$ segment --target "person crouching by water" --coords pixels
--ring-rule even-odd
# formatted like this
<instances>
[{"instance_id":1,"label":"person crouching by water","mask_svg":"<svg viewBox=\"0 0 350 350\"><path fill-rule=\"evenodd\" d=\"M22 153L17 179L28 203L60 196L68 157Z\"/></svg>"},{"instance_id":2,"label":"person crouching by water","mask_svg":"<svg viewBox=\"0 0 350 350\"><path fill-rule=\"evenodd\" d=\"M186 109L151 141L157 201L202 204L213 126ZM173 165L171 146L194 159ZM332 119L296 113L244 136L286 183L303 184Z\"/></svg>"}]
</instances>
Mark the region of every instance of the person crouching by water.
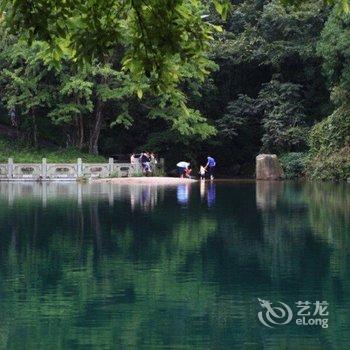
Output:
<instances>
[{"instance_id":1,"label":"person crouching by water","mask_svg":"<svg viewBox=\"0 0 350 350\"><path fill-rule=\"evenodd\" d=\"M150 173L151 173L150 161L150 157L148 152L143 152L140 158L142 167L142 172L146 175Z\"/></svg>"},{"instance_id":2,"label":"person crouching by water","mask_svg":"<svg viewBox=\"0 0 350 350\"><path fill-rule=\"evenodd\" d=\"M191 175L192 169L188 166L184 171L184 177L187 178L191 179Z\"/></svg>"},{"instance_id":3,"label":"person crouching by water","mask_svg":"<svg viewBox=\"0 0 350 350\"><path fill-rule=\"evenodd\" d=\"M190 165L190 163L184 161L180 161L182 162L177 163L177 169L179 177L182 178L185 176L185 172L187 168L188 169Z\"/></svg>"},{"instance_id":4,"label":"person crouching by water","mask_svg":"<svg viewBox=\"0 0 350 350\"><path fill-rule=\"evenodd\" d=\"M216 165L216 163L215 159L209 156L207 158L207 163L205 167L206 171L208 168L208 172L210 180L213 180L214 178L214 173Z\"/></svg>"}]
</instances>

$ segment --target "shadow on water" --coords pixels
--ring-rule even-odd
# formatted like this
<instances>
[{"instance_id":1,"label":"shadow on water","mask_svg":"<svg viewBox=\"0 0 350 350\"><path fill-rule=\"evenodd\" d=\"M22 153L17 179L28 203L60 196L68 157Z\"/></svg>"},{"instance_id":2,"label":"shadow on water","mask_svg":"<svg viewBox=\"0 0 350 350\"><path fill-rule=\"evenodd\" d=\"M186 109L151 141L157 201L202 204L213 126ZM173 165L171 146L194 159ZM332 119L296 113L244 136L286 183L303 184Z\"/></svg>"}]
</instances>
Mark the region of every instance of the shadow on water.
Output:
<instances>
[{"instance_id":1,"label":"shadow on water","mask_svg":"<svg viewBox=\"0 0 350 350\"><path fill-rule=\"evenodd\" d=\"M342 349L350 347L350 254L350 193L348 184L276 182L204 182L174 186L93 184L89 185L56 183L0 183L0 348L36 348L58 349L62 348L173 349ZM260 323L257 316L261 308L257 298L274 302L282 301L295 310L296 301L327 301L329 305L329 328L298 326L294 323L268 328Z\"/></svg>"}]
</instances>

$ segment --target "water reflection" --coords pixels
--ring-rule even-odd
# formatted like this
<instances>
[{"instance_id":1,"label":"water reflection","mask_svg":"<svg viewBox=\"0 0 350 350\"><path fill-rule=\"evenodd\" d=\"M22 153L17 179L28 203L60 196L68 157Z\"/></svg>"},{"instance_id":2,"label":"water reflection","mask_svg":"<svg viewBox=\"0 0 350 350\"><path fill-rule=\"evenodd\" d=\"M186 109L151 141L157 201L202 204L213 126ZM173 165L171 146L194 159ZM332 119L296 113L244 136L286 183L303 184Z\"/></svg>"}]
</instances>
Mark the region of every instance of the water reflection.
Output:
<instances>
[{"instance_id":1,"label":"water reflection","mask_svg":"<svg viewBox=\"0 0 350 350\"><path fill-rule=\"evenodd\" d=\"M80 207L84 200L107 199L110 206L113 206L116 200L122 200L129 201L132 210L139 209L146 212L152 210L158 202L159 198L163 198L165 187L162 185L158 186L154 184L150 185L146 184L138 184L134 186L126 185L117 185L109 183L94 183L89 185L78 183L74 184L61 182L47 182L41 183L37 182L19 183L0 182L0 200L7 201L11 207L15 200L24 199L24 198L41 200L43 208L47 206L48 201L51 202L61 198L73 200L76 200ZM201 180L199 190L201 198L206 199L208 207L212 207L216 200L216 183ZM187 183L169 187L176 189L177 197L177 202L181 205L186 205L190 199L191 193L191 189L196 188L193 192L195 196L199 188L191 183Z\"/></svg>"},{"instance_id":2,"label":"water reflection","mask_svg":"<svg viewBox=\"0 0 350 350\"><path fill-rule=\"evenodd\" d=\"M216 184L212 182L209 182L207 192L207 201L208 207L209 207L213 206L216 200Z\"/></svg>"},{"instance_id":3,"label":"water reflection","mask_svg":"<svg viewBox=\"0 0 350 350\"><path fill-rule=\"evenodd\" d=\"M189 184L181 184L177 186L177 199L178 203L183 204L187 204L189 198L189 194L190 186Z\"/></svg>"},{"instance_id":4,"label":"water reflection","mask_svg":"<svg viewBox=\"0 0 350 350\"><path fill-rule=\"evenodd\" d=\"M275 209L277 204L277 199L282 195L284 184L282 181L256 181L256 204L258 209L264 210Z\"/></svg>"},{"instance_id":5,"label":"water reflection","mask_svg":"<svg viewBox=\"0 0 350 350\"><path fill-rule=\"evenodd\" d=\"M58 183L42 184L20 184L0 183L0 348L37 349L81 348L156 349L242 349L246 348L265 349L295 348L306 349L347 349L350 344L350 258L350 194L348 185L275 182L245 183L201 183L193 185L164 187L154 186L119 186L108 184L79 185ZM292 304L300 300L327 300L330 305L329 329L302 328L292 324L275 329L265 329L257 320L258 298Z\"/></svg>"},{"instance_id":6,"label":"water reflection","mask_svg":"<svg viewBox=\"0 0 350 350\"><path fill-rule=\"evenodd\" d=\"M216 185L214 182L210 181L200 181L199 185L200 193L201 200L203 201L206 199L207 206L210 208L211 207L215 204L216 200Z\"/></svg>"}]
</instances>

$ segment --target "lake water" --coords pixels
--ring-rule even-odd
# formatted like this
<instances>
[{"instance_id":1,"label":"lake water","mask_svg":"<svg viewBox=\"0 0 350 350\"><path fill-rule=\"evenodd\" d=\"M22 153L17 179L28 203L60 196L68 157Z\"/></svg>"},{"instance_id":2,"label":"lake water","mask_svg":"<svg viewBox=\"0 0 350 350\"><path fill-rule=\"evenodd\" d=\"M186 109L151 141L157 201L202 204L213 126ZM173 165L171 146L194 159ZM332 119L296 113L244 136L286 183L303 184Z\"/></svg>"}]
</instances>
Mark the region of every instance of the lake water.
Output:
<instances>
[{"instance_id":1,"label":"lake water","mask_svg":"<svg viewBox=\"0 0 350 350\"><path fill-rule=\"evenodd\" d=\"M272 182L241 182L237 181L173 186L167 187L100 184L85 185L52 183L48 184L23 183L19 184L0 183L0 349L286 349L350 349L350 184Z\"/></svg>"}]
</instances>

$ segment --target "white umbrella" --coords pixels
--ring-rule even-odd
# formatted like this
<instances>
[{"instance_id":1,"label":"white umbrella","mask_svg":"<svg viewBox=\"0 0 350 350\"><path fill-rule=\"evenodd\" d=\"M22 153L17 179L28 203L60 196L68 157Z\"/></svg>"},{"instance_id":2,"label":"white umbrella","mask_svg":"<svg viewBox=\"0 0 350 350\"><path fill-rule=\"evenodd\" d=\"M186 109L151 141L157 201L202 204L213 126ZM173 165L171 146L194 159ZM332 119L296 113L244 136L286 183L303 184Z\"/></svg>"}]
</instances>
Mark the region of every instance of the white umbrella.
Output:
<instances>
[{"instance_id":1,"label":"white umbrella","mask_svg":"<svg viewBox=\"0 0 350 350\"><path fill-rule=\"evenodd\" d=\"M186 168L191 164L189 163L184 161L180 161L182 162L177 163L177 167Z\"/></svg>"}]
</instances>

